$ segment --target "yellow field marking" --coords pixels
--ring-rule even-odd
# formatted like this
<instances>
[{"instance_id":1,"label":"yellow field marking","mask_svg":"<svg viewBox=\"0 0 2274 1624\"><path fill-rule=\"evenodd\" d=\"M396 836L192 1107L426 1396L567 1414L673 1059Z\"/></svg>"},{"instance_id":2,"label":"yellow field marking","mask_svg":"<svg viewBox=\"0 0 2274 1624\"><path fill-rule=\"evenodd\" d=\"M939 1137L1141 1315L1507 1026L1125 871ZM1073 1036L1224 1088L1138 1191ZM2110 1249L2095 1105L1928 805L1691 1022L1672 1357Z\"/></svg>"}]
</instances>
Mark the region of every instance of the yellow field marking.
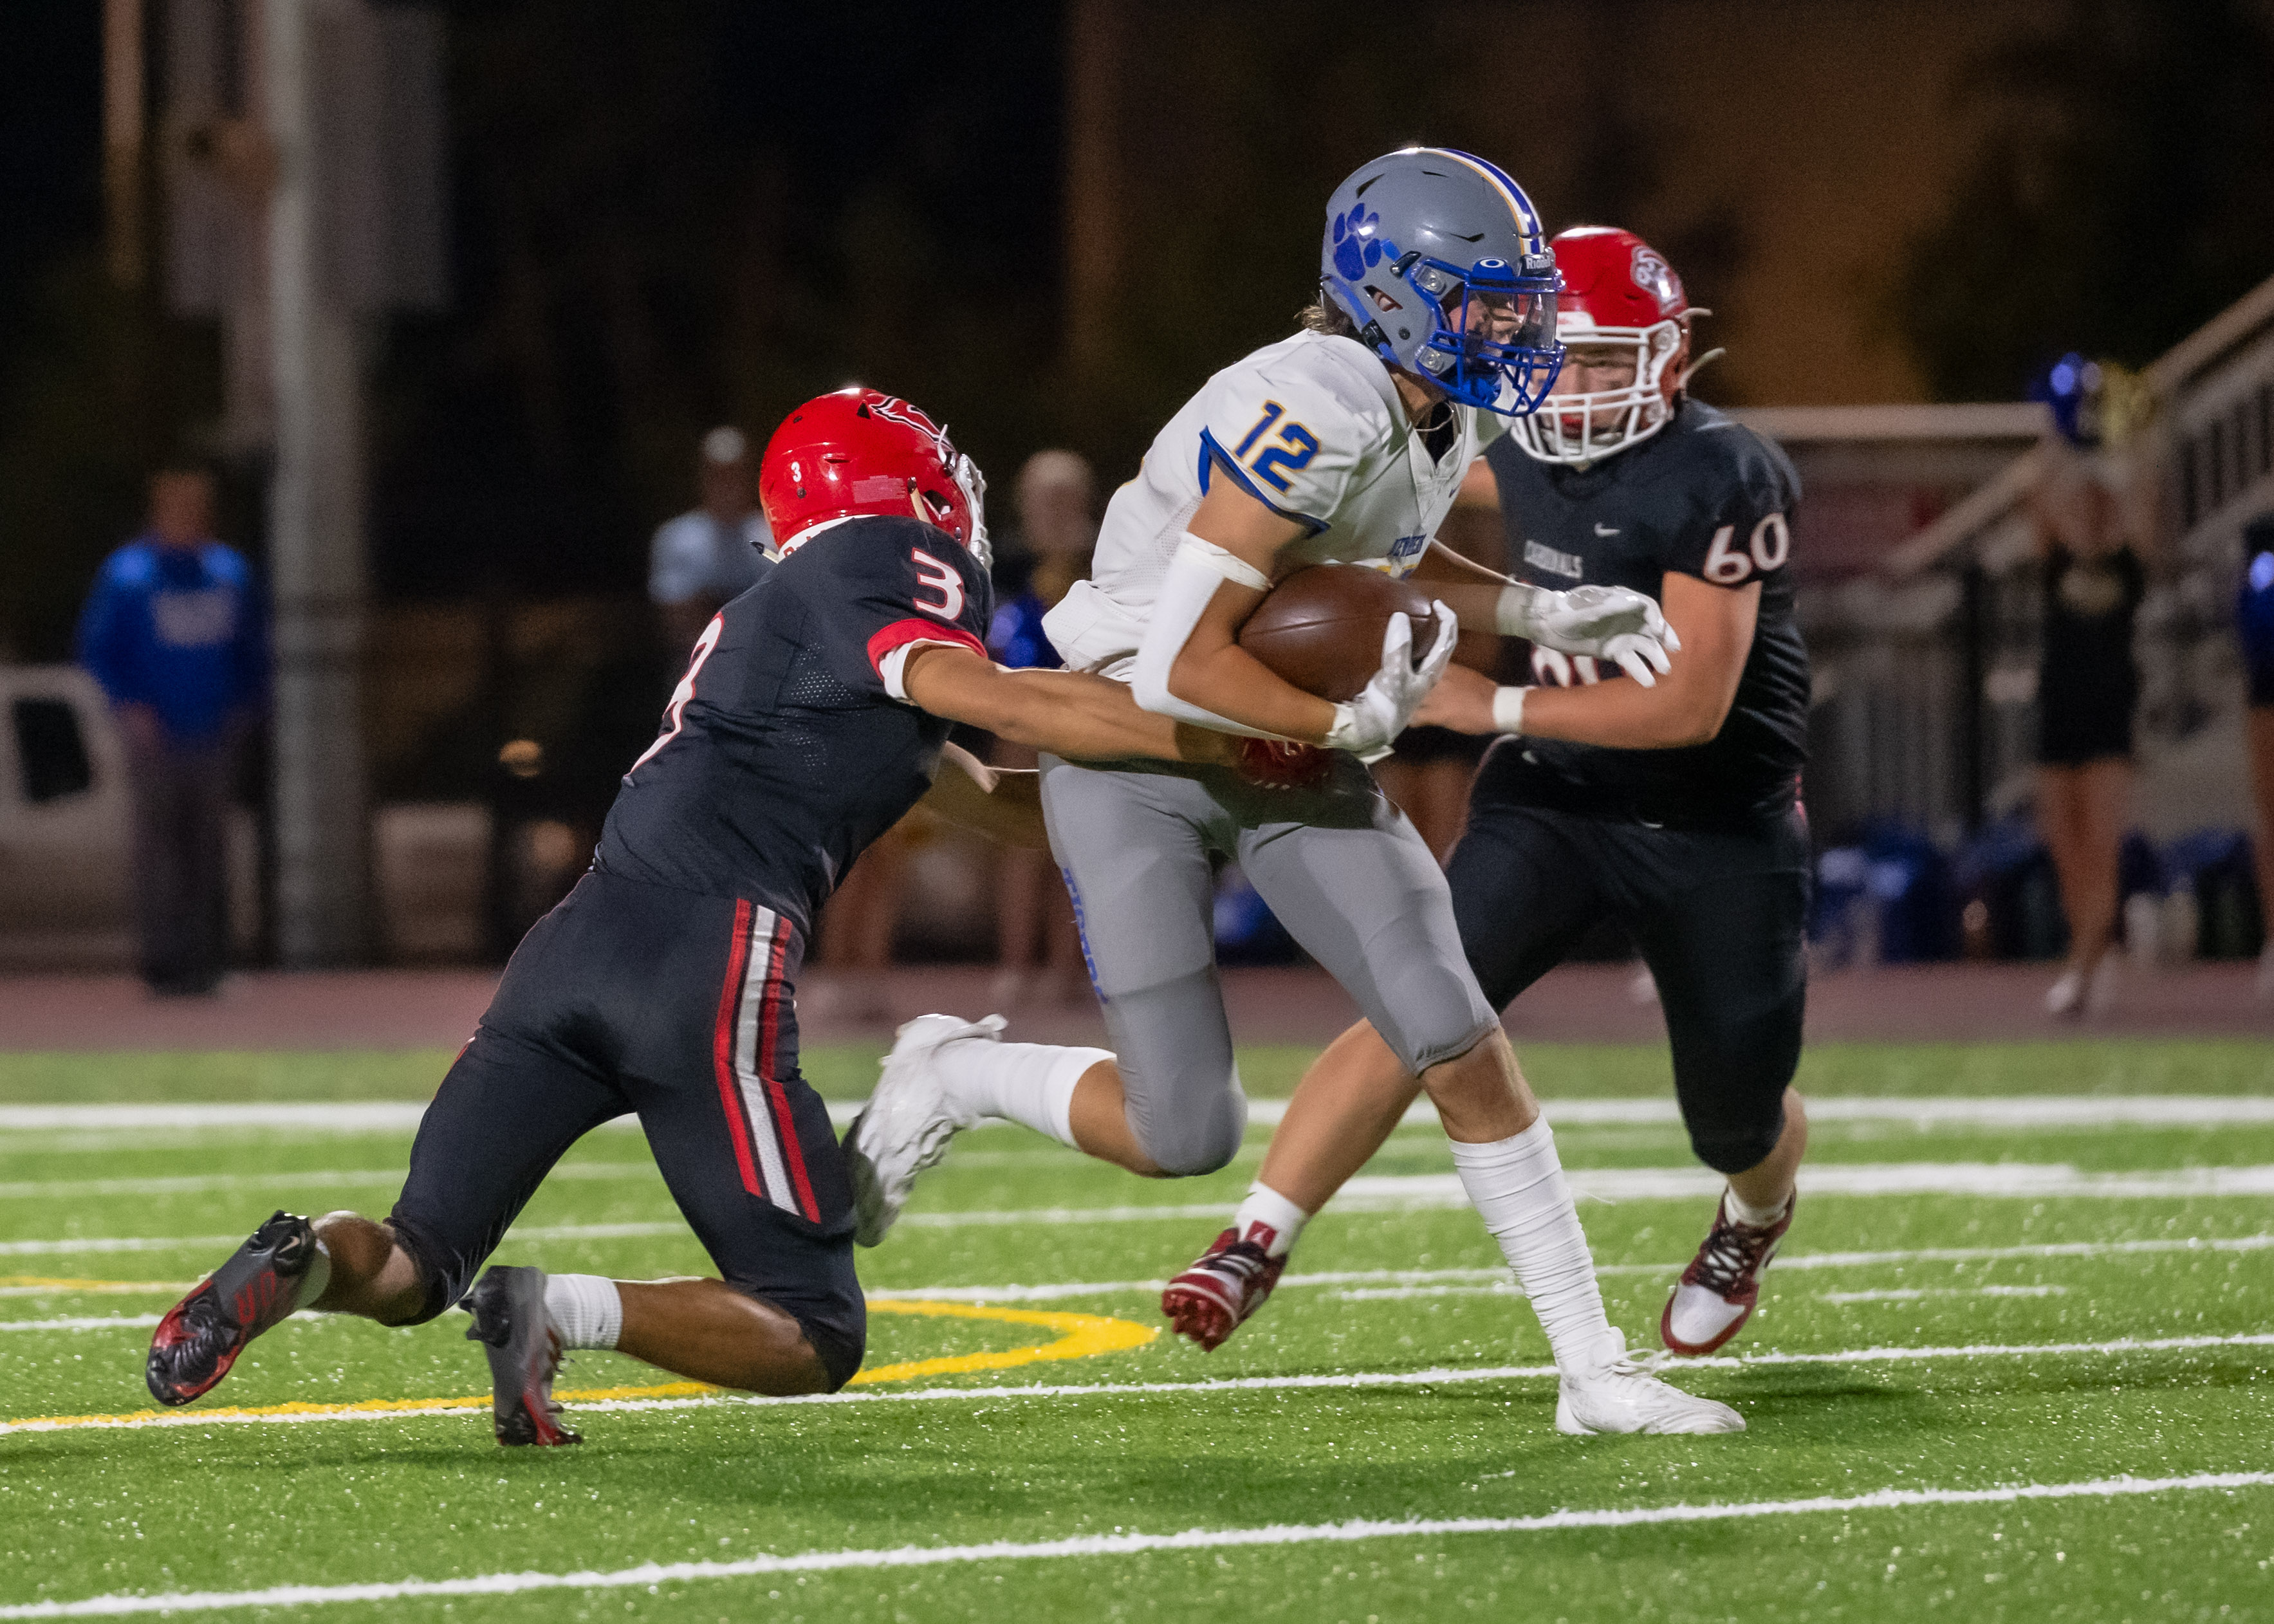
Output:
<instances>
[{"instance_id":1,"label":"yellow field marking","mask_svg":"<svg viewBox=\"0 0 2274 1624\"><path fill-rule=\"evenodd\" d=\"M46 1292L81 1294L142 1294L184 1291L190 1288L186 1283L64 1278L31 1275L0 1275L0 1295L29 1295Z\"/></svg>"},{"instance_id":2,"label":"yellow field marking","mask_svg":"<svg viewBox=\"0 0 2274 1624\"><path fill-rule=\"evenodd\" d=\"M1003 1369L1035 1362L1083 1357L1133 1349L1156 1339L1158 1330L1105 1316L940 1302L892 1300L868 1304L875 1312L986 1320L1041 1327L1062 1333L1056 1341L1013 1348L911 1361L862 1371L853 1378L854 1384L877 1384L924 1377ZM292 1402L274 1405L33 1417L0 1421L0 1432L154 1425L194 1425L201 1421L479 1410L491 1404L486 1396L372 1400L331 1404ZM555 1397L568 1403L698 1396L724 1391L709 1384L681 1381L650 1386L556 1390Z\"/></svg>"},{"instance_id":3,"label":"yellow field marking","mask_svg":"<svg viewBox=\"0 0 2274 1624\"><path fill-rule=\"evenodd\" d=\"M1121 1320L1088 1313L1044 1312L946 1302L892 1300L870 1302L871 1312L983 1320L1041 1327L1062 1332L1058 1341L1007 1350L984 1351L901 1363L863 1371L852 1379L854 1384L892 1382L921 1377L1005 1369L1036 1362L1077 1358L1130 1350L1155 1340L1158 1330Z\"/></svg>"}]
</instances>

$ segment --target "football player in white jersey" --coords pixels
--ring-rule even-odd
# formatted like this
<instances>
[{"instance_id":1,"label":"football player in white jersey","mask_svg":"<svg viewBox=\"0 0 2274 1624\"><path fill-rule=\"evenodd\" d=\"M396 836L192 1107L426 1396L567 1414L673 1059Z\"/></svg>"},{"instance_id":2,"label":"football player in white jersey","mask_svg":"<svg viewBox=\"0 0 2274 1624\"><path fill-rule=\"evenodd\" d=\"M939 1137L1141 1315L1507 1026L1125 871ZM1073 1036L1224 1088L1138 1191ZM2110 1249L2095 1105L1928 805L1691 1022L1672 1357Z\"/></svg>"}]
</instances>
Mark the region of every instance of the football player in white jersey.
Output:
<instances>
[{"instance_id":1,"label":"football player in white jersey","mask_svg":"<svg viewBox=\"0 0 2274 1624\"><path fill-rule=\"evenodd\" d=\"M990 1116L1020 1123L1146 1177L1188 1176L1221 1169L1240 1147L1246 1112L1213 959L1213 868L1231 859L1304 949L1333 974L1437 1106L1465 1186L1539 1314L1562 1373L1555 1425L1570 1432L1739 1432L1737 1412L1660 1383L1632 1360L1606 1316L1585 1239L1547 1130L1461 951L1443 874L1412 827L1374 786L1363 763L1387 751L1450 658L1457 611L1540 644L1618 664L1644 683L1666 669L1673 639L1649 598L1622 588L1547 591L1484 575L1429 544L1481 447L1545 396L1556 370L1554 262L1529 200L1504 172L1465 153L1411 147L1364 165L1329 199L1319 301L1299 333L1217 373L1156 438L1140 473L1108 506L1092 573L1044 622L1069 667L1131 680L1140 704L1180 720L1255 738L1284 771L1271 786L1224 769L1043 761L1041 793L1054 852L1067 878L1114 1052L1000 1042L1001 1023L929 1015L904 1026L870 1105L847 1137L861 1238L874 1244L956 1130ZM1411 572L1427 554L1442 630L1417 663L1405 617L1392 617L1377 673L1357 699L1335 704L1284 682L1237 645L1238 630L1276 579L1320 561ZM1247 1290L1267 1292L1305 1215L1261 1184L1242 1207L1228 1255ZM1236 1323L1239 1305L1193 1304L1194 1315Z\"/></svg>"}]
</instances>

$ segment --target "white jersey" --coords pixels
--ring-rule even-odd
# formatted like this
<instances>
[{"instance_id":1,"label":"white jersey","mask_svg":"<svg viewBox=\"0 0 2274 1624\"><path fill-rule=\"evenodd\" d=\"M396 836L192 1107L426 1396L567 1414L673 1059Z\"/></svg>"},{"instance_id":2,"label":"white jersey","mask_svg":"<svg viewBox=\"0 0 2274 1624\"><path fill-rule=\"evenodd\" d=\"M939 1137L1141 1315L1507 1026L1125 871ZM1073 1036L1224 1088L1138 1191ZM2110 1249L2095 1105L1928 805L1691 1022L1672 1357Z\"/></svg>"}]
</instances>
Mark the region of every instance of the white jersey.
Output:
<instances>
[{"instance_id":1,"label":"white jersey","mask_svg":"<svg viewBox=\"0 0 2274 1624\"><path fill-rule=\"evenodd\" d=\"M1306 331L1254 353L1213 376L1156 436L1136 477L1115 492L1101 525L1090 580L1080 583L1043 620L1045 632L1069 667L1126 680L1169 564L1211 481L1228 477L1272 508L1309 528L1289 551L1303 562L1360 562L1403 575L1413 568L1449 509L1472 462L1505 427L1502 417L1455 404L1456 438L1442 458L1434 458L1412 427L1385 365L1356 340Z\"/></svg>"}]
</instances>

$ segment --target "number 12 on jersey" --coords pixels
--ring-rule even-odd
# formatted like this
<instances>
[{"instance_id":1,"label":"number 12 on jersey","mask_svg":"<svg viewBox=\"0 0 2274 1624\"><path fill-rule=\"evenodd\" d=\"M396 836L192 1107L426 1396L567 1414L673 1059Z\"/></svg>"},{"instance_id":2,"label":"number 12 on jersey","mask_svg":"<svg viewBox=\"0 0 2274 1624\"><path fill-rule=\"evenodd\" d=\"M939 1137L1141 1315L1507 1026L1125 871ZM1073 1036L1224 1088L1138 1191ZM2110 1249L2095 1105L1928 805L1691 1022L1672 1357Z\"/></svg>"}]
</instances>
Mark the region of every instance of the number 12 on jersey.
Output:
<instances>
[{"instance_id":1,"label":"number 12 on jersey","mask_svg":"<svg viewBox=\"0 0 2274 1624\"><path fill-rule=\"evenodd\" d=\"M1283 492L1291 487L1287 474L1306 468L1320 448L1320 441L1305 425L1291 420L1279 424L1285 410L1281 402L1267 401L1261 417L1233 451L1234 461L1243 462L1253 475ZM1276 423L1280 425L1276 437L1266 442L1264 437Z\"/></svg>"}]
</instances>

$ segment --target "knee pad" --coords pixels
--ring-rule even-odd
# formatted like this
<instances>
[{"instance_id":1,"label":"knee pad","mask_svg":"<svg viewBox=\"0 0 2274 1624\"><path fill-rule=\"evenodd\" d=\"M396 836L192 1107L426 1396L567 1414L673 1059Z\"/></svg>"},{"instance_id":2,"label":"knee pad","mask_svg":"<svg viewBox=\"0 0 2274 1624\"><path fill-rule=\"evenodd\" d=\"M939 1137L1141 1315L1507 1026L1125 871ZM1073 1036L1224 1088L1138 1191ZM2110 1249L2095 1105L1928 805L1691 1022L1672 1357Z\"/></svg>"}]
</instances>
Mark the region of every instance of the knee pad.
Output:
<instances>
[{"instance_id":1,"label":"knee pad","mask_svg":"<svg viewBox=\"0 0 2274 1624\"><path fill-rule=\"evenodd\" d=\"M1406 966L1405 972L1383 984L1383 1009L1367 1014L1383 1040L1413 1076L1466 1054L1499 1026L1498 1019L1484 997L1465 959L1445 961L1441 955Z\"/></svg>"},{"instance_id":2,"label":"knee pad","mask_svg":"<svg viewBox=\"0 0 2274 1624\"><path fill-rule=\"evenodd\" d=\"M1170 1177L1193 1177L1217 1171L1236 1157L1244 1138L1247 1106L1235 1071L1210 1108L1186 1116L1171 1111L1157 1113L1169 1120L1154 1120L1154 1112L1141 1124L1131 1114L1131 1131L1149 1160Z\"/></svg>"},{"instance_id":3,"label":"knee pad","mask_svg":"<svg viewBox=\"0 0 2274 1624\"><path fill-rule=\"evenodd\" d=\"M1673 1045L1676 1092L1695 1154L1707 1166L1724 1173L1742 1172L1762 1161L1776 1145L1784 1126L1783 1096L1796 1071L1802 1035L1797 1000L1782 1002L1748 1019L1721 1011L1703 1019L1686 1011Z\"/></svg>"},{"instance_id":4,"label":"knee pad","mask_svg":"<svg viewBox=\"0 0 2274 1624\"><path fill-rule=\"evenodd\" d=\"M843 1388L858 1371L865 1357L865 1327L850 1330L803 1316L797 1316L802 1329L829 1376L829 1391L833 1393Z\"/></svg>"},{"instance_id":5,"label":"knee pad","mask_svg":"<svg viewBox=\"0 0 2274 1624\"><path fill-rule=\"evenodd\" d=\"M1690 1126L1690 1138L1694 1155L1707 1167L1724 1175L1740 1174L1759 1164L1773 1152L1781 1135L1785 1120L1781 1098L1767 1120L1756 1124L1737 1124L1721 1121L1692 1123Z\"/></svg>"}]
</instances>

